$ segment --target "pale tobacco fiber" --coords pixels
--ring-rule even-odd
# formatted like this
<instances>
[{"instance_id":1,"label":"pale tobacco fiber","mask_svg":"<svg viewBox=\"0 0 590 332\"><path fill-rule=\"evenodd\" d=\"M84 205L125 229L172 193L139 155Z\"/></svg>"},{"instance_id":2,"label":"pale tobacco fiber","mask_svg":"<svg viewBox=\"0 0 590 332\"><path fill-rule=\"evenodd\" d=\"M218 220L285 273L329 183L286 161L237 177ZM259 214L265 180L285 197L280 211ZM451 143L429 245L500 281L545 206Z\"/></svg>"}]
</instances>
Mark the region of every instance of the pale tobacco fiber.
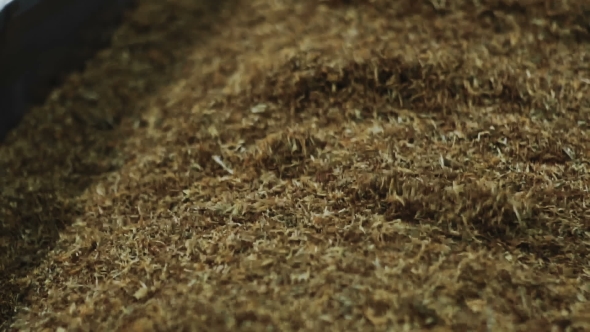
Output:
<instances>
[{"instance_id":1,"label":"pale tobacco fiber","mask_svg":"<svg viewBox=\"0 0 590 332\"><path fill-rule=\"evenodd\" d=\"M590 229L589 220L590 8L587 1L467 1L368 1L245 1L141 0L114 37L113 46L92 58L84 72L70 76L43 105L37 106L0 149L0 327L12 331L348 331L582 331L590 329Z\"/></svg>"}]
</instances>

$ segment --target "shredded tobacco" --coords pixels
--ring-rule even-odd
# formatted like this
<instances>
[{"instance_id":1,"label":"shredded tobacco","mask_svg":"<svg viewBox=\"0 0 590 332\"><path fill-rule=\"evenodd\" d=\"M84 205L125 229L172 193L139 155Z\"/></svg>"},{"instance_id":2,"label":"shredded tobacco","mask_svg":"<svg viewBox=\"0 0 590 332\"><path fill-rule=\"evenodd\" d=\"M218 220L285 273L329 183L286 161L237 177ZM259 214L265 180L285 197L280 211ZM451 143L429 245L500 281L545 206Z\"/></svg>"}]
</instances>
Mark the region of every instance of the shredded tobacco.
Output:
<instances>
[{"instance_id":1,"label":"shredded tobacco","mask_svg":"<svg viewBox=\"0 0 590 332\"><path fill-rule=\"evenodd\" d=\"M140 0L114 36L112 45L90 60L85 71L70 75L43 104L34 109L0 149L0 328L9 331L338 331L350 330L383 331L590 331L590 148L590 4L585 0L328 1L306 0L263 1Z\"/></svg>"}]
</instances>

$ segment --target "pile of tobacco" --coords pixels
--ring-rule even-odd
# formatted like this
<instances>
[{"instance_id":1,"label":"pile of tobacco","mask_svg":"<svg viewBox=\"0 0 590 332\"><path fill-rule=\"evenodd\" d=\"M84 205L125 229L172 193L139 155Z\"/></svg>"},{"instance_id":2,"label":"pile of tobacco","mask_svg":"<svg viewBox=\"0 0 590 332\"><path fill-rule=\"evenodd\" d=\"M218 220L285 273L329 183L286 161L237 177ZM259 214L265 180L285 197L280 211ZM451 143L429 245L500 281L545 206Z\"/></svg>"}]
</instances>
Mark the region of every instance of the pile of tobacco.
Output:
<instances>
[{"instance_id":1,"label":"pile of tobacco","mask_svg":"<svg viewBox=\"0 0 590 332\"><path fill-rule=\"evenodd\" d=\"M136 8L128 12L108 47L89 60L85 70L71 74L7 136L0 148L0 331L54 331L581 331L590 330L590 11L588 1L521 0L393 1L140 0Z\"/></svg>"}]
</instances>

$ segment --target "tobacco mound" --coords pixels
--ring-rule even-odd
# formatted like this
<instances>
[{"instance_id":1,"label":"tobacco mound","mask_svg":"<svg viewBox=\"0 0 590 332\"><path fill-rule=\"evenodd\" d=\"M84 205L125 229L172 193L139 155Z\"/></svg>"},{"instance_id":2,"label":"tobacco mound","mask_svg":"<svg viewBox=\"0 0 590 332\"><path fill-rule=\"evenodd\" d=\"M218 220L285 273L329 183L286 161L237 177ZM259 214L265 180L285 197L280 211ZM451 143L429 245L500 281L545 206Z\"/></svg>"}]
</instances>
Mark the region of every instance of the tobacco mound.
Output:
<instances>
[{"instance_id":1,"label":"tobacco mound","mask_svg":"<svg viewBox=\"0 0 590 332\"><path fill-rule=\"evenodd\" d=\"M0 319L5 330L214 331L366 330L501 331L581 331L590 328L590 224L588 183L590 91L590 8L585 1L369 1L140 1L115 36L113 46L94 57L84 72L70 76L43 105L36 107L0 150Z\"/></svg>"}]
</instances>

